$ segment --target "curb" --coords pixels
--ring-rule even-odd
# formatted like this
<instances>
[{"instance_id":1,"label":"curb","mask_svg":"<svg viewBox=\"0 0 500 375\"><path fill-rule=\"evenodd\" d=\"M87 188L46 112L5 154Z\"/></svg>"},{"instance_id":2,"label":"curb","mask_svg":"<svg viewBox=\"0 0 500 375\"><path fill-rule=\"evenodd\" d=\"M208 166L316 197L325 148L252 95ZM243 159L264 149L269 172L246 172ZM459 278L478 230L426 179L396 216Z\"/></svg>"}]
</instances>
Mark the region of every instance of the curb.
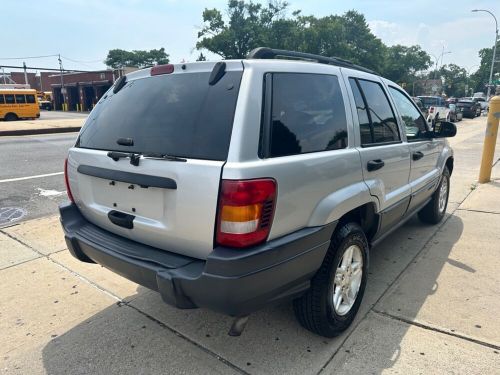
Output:
<instances>
[{"instance_id":1,"label":"curb","mask_svg":"<svg viewBox=\"0 0 500 375\"><path fill-rule=\"evenodd\" d=\"M29 129L4 130L0 130L0 137L5 136L19 136L26 135L49 134L60 133L75 132L79 132L82 126L77 126L75 127L71 127L51 128Z\"/></svg>"}]
</instances>

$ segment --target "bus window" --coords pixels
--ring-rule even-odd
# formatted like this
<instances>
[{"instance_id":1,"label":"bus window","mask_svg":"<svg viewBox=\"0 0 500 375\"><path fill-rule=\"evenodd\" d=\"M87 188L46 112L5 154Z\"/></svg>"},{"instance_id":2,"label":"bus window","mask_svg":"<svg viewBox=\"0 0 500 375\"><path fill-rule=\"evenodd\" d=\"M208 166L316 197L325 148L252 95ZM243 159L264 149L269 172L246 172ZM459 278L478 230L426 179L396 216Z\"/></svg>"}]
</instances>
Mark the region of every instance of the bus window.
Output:
<instances>
[{"instance_id":1,"label":"bus window","mask_svg":"<svg viewBox=\"0 0 500 375\"><path fill-rule=\"evenodd\" d=\"M16 103L18 104L22 104L26 103L26 100L25 95L21 95L17 94L15 95Z\"/></svg>"},{"instance_id":2,"label":"bus window","mask_svg":"<svg viewBox=\"0 0 500 375\"><path fill-rule=\"evenodd\" d=\"M0 104L4 104L4 97L1 93L0 96Z\"/></svg>"},{"instance_id":3,"label":"bus window","mask_svg":"<svg viewBox=\"0 0 500 375\"><path fill-rule=\"evenodd\" d=\"M7 94L3 95L5 96L5 103L8 104L15 104L15 102L14 95L12 94Z\"/></svg>"},{"instance_id":4,"label":"bus window","mask_svg":"<svg viewBox=\"0 0 500 375\"><path fill-rule=\"evenodd\" d=\"M29 103L33 103L37 102L35 100L35 96L33 95L26 95L26 102Z\"/></svg>"}]
</instances>

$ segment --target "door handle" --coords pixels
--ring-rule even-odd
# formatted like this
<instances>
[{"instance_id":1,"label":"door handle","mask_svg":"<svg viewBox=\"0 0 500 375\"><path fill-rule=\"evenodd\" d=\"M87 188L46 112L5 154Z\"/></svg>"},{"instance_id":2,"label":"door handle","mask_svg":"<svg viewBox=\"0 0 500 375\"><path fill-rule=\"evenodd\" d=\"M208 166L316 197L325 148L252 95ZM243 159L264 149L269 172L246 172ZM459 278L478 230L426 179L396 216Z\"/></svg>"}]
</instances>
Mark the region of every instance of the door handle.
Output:
<instances>
[{"instance_id":1,"label":"door handle","mask_svg":"<svg viewBox=\"0 0 500 375\"><path fill-rule=\"evenodd\" d=\"M367 166L367 170L370 171L374 171L380 169L385 165L384 161L380 159L378 159L374 160L368 161Z\"/></svg>"},{"instance_id":2,"label":"door handle","mask_svg":"<svg viewBox=\"0 0 500 375\"><path fill-rule=\"evenodd\" d=\"M128 229L132 229L133 227L133 221L135 218L135 216L124 213L119 211L113 210L109 212L108 213L108 217L110 221L114 224Z\"/></svg>"},{"instance_id":3,"label":"door handle","mask_svg":"<svg viewBox=\"0 0 500 375\"><path fill-rule=\"evenodd\" d=\"M420 159L424 157L424 154L422 152L418 151L412 154L412 159L415 161Z\"/></svg>"}]
</instances>

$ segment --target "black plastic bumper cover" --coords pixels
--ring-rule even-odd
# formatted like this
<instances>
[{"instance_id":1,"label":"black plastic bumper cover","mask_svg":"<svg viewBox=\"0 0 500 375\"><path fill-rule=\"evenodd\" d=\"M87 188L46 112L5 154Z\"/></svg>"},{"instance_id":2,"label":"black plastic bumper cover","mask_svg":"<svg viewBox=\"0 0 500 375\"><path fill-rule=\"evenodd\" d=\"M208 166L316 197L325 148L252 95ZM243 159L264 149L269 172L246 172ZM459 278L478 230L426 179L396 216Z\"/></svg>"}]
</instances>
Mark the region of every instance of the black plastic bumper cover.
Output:
<instances>
[{"instance_id":1,"label":"black plastic bumper cover","mask_svg":"<svg viewBox=\"0 0 500 375\"><path fill-rule=\"evenodd\" d=\"M179 308L204 307L234 316L246 315L269 304L299 295L308 289L310 280L320 266L327 251L336 222L320 227L305 228L291 234L245 250L240 250L218 247L213 250L206 260L192 258L142 244L111 233L92 224L84 218L75 204L69 203L60 206L61 221L65 234L66 243L71 254L81 261L98 263L130 280L160 293L164 301Z\"/></svg>"}]
</instances>

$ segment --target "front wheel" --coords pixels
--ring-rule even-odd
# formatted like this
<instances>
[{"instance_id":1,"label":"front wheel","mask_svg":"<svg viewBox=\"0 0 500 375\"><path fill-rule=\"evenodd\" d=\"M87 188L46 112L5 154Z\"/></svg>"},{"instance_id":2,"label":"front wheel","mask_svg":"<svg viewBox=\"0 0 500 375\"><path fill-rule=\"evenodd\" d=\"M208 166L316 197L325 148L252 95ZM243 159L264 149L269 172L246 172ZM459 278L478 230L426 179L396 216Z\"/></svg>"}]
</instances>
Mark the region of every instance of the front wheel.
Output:
<instances>
[{"instance_id":1,"label":"front wheel","mask_svg":"<svg viewBox=\"0 0 500 375\"><path fill-rule=\"evenodd\" d=\"M306 294L294 301L294 308L295 314L300 324L307 329L319 335L326 337L336 337L350 326L359 308L365 289L367 278L368 244L364 232L357 223L346 223L336 230L322 265L312 280L310 288Z\"/></svg>"},{"instance_id":2,"label":"front wheel","mask_svg":"<svg viewBox=\"0 0 500 375\"><path fill-rule=\"evenodd\" d=\"M450 175L449 171L447 167L445 167L442 175L441 180L436 190L433 194L431 199L427 205L422 208L418 213L419 219L423 222L430 224L436 224L440 222L443 218L445 214L448 202L450 183Z\"/></svg>"}]
</instances>

